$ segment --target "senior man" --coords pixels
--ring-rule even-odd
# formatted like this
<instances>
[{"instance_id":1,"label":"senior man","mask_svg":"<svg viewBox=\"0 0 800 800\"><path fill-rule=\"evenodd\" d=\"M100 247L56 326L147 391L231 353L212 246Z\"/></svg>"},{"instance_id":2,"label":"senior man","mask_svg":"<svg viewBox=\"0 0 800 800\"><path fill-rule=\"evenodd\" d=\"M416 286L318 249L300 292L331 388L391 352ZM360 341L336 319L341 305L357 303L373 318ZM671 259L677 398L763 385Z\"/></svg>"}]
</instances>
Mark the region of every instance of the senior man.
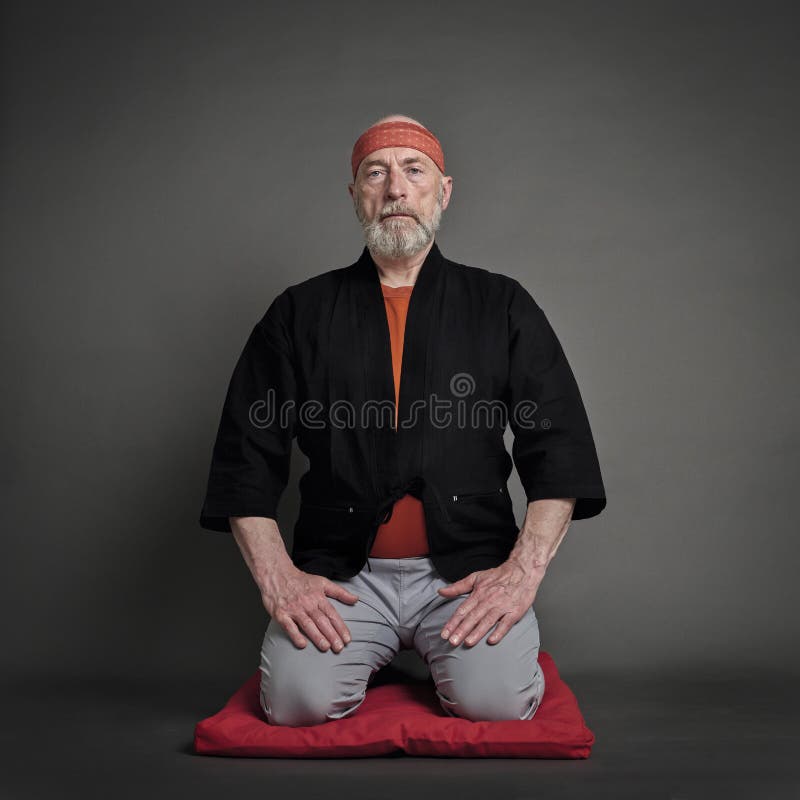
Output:
<instances>
[{"instance_id":1,"label":"senior man","mask_svg":"<svg viewBox=\"0 0 800 800\"><path fill-rule=\"evenodd\" d=\"M572 520L594 516L605 508L605 493L590 426L574 376L556 336L540 307L517 279L445 259L434 240L453 188L438 138L415 119L396 114L379 120L359 137L352 151L350 192L366 243L356 263L319 274L282 291L253 329L233 372L222 412L200 524L208 529L233 532L271 618L262 644L260 702L268 723L293 726L313 725L352 714L364 700L370 678L402 649L415 649L428 665L440 705L447 714L473 720L532 719L546 689L537 658L541 639L533 603L543 577ZM277 524L277 505L288 481L293 438L310 463L299 483L301 500L290 557ZM523 526L518 528L506 486L512 465L516 465L528 501ZM510 456L502 438L508 424L515 438Z\"/></svg>"}]
</instances>

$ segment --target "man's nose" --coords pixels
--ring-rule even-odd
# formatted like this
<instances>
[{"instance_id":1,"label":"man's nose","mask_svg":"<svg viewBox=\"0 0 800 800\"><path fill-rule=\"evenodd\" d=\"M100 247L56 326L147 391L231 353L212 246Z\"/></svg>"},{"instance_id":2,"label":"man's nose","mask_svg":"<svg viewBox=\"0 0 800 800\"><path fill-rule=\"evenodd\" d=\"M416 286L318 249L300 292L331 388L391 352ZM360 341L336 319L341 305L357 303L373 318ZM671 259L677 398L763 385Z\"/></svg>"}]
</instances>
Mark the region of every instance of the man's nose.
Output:
<instances>
[{"instance_id":1,"label":"man's nose","mask_svg":"<svg viewBox=\"0 0 800 800\"><path fill-rule=\"evenodd\" d=\"M406 191L405 181L402 175L399 171L391 170L389 173L386 186L386 197L393 200L401 197L405 197Z\"/></svg>"}]
</instances>

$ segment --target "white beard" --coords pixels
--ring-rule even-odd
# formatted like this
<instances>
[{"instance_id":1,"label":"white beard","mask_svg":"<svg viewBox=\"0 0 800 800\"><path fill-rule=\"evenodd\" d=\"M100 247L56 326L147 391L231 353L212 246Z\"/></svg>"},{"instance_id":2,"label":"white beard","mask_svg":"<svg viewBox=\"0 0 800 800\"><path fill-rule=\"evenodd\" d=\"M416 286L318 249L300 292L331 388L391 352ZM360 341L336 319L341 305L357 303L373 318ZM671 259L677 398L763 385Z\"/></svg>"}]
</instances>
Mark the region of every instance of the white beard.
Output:
<instances>
[{"instance_id":1,"label":"white beard","mask_svg":"<svg viewBox=\"0 0 800 800\"><path fill-rule=\"evenodd\" d=\"M429 221L419 221L412 217L387 218L382 221L378 218L370 222L365 221L360 203L356 203L356 214L362 225L365 242L368 248L372 253L389 258L409 257L424 249L430 242L441 225L443 188L440 184L437 200L432 217ZM382 213L400 213L405 210L400 206L390 207L383 209Z\"/></svg>"}]
</instances>

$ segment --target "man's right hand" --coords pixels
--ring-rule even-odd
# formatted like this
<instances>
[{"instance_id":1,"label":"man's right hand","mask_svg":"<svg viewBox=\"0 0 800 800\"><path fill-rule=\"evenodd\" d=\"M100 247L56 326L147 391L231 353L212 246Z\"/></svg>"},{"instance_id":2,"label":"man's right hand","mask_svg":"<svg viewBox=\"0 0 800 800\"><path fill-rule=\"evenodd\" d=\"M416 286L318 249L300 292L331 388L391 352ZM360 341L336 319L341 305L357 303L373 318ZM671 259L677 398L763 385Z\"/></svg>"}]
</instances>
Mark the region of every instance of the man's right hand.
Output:
<instances>
[{"instance_id":1,"label":"man's right hand","mask_svg":"<svg viewBox=\"0 0 800 800\"><path fill-rule=\"evenodd\" d=\"M331 648L338 654L352 638L346 625L327 597L331 597L352 605L358 601L358 597L336 583L323 576L303 572L292 564L280 569L273 569L261 589L262 601L266 610L284 629L296 647L303 649L307 643L303 633L323 652Z\"/></svg>"}]
</instances>

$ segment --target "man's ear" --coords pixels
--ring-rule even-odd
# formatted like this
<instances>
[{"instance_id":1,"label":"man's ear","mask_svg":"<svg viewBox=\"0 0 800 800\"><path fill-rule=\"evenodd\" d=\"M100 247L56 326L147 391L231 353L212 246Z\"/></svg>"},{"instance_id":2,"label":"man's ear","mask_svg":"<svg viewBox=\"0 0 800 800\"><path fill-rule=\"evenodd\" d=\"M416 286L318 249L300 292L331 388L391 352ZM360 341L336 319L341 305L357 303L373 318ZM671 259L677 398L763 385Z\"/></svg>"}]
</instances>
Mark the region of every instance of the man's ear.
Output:
<instances>
[{"instance_id":1,"label":"man's ear","mask_svg":"<svg viewBox=\"0 0 800 800\"><path fill-rule=\"evenodd\" d=\"M354 198L354 185L355 184L352 183L348 184L348 190L350 195L353 200Z\"/></svg>"},{"instance_id":2,"label":"man's ear","mask_svg":"<svg viewBox=\"0 0 800 800\"><path fill-rule=\"evenodd\" d=\"M443 210L446 209L449 204L452 194L453 178L450 176L444 176L442 180L444 190L443 195L443 202L442 206Z\"/></svg>"}]
</instances>

